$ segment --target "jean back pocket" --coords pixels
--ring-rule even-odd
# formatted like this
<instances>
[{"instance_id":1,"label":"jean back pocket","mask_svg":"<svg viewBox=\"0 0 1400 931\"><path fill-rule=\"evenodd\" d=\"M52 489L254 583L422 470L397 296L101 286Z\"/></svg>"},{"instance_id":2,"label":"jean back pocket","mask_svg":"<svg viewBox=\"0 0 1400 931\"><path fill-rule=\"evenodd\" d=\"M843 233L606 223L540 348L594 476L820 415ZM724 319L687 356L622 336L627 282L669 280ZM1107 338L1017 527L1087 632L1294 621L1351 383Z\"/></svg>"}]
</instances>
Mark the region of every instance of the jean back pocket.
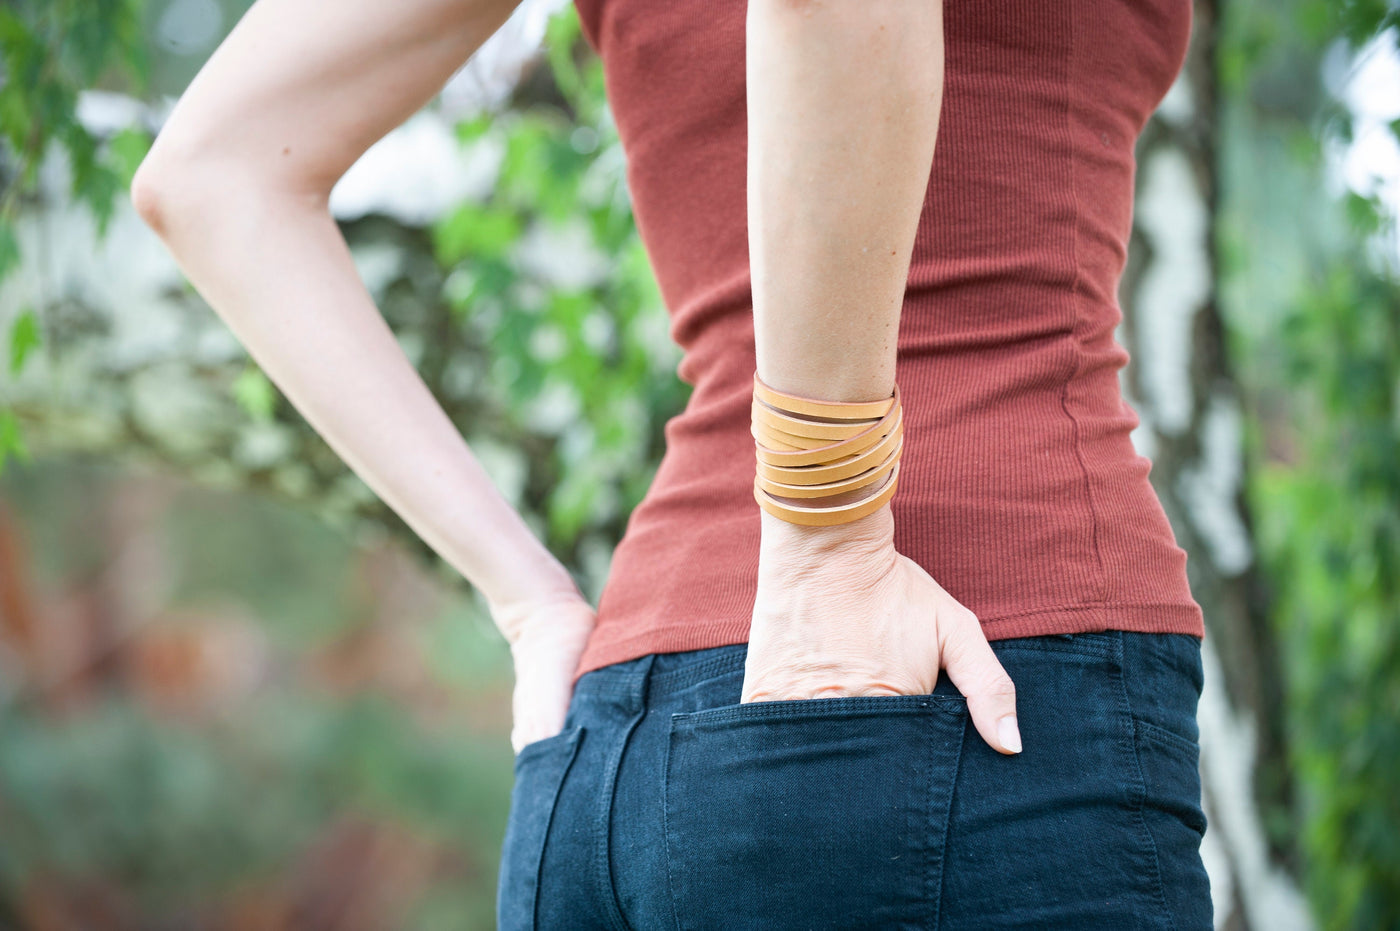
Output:
<instances>
[{"instance_id":1,"label":"jean back pocket","mask_svg":"<svg viewBox=\"0 0 1400 931\"><path fill-rule=\"evenodd\" d=\"M535 910L540 868L550 824L562 784L576 753L584 728L572 725L557 734L525 745L515 757L510 809L500 860L497 894L497 924L499 931L531 931L536 927Z\"/></svg>"},{"instance_id":2,"label":"jean back pocket","mask_svg":"<svg viewBox=\"0 0 1400 931\"><path fill-rule=\"evenodd\" d=\"M665 824L669 878L679 928L922 928L935 927L948 816L967 720L966 701L957 695L839 696L840 697L742 703L671 715L664 780Z\"/></svg>"},{"instance_id":3,"label":"jean back pocket","mask_svg":"<svg viewBox=\"0 0 1400 931\"><path fill-rule=\"evenodd\" d=\"M1162 895L1174 929L1210 929L1213 921L1210 881L1199 852L1207 824L1201 801L1198 743L1150 722L1134 721L1135 745L1144 788L1142 815L1152 840L1157 862Z\"/></svg>"}]
</instances>

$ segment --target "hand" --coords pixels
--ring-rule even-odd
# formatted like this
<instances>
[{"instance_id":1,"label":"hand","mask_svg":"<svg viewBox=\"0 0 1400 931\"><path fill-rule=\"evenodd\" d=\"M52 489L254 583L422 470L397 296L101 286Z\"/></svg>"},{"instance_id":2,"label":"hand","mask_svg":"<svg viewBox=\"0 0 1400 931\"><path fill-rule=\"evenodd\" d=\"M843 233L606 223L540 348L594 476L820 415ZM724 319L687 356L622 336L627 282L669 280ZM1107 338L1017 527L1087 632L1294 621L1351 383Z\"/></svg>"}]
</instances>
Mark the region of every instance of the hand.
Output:
<instances>
[{"instance_id":1,"label":"hand","mask_svg":"<svg viewBox=\"0 0 1400 931\"><path fill-rule=\"evenodd\" d=\"M941 667L966 698L972 720L982 738L999 753L1018 753L1022 749L1015 715L1015 686L993 653L976 616L953 597L914 561L895 551L888 508L841 529L780 527L767 522L740 702L862 695L927 694L934 690Z\"/></svg>"},{"instance_id":2,"label":"hand","mask_svg":"<svg viewBox=\"0 0 1400 931\"><path fill-rule=\"evenodd\" d=\"M581 594L574 597L556 598L544 602L492 609L493 618L508 640L512 654L515 678L512 702L513 724L510 737L513 749L517 754L526 744L558 734L562 729L572 694L572 681L578 662L596 622L596 612Z\"/></svg>"}]
</instances>

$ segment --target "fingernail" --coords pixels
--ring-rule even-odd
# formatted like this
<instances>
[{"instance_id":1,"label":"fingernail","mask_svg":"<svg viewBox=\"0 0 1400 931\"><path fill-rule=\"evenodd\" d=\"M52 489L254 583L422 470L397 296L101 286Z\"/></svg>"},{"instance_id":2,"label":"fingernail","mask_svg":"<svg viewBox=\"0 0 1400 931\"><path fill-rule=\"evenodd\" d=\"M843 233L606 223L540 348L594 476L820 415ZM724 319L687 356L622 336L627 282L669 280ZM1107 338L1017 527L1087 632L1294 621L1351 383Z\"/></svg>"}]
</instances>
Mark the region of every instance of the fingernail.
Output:
<instances>
[{"instance_id":1,"label":"fingernail","mask_svg":"<svg viewBox=\"0 0 1400 931\"><path fill-rule=\"evenodd\" d=\"M1023 750L1016 717L1009 714L1001 719L998 726L998 736L1003 748L1014 753L1019 753Z\"/></svg>"}]
</instances>

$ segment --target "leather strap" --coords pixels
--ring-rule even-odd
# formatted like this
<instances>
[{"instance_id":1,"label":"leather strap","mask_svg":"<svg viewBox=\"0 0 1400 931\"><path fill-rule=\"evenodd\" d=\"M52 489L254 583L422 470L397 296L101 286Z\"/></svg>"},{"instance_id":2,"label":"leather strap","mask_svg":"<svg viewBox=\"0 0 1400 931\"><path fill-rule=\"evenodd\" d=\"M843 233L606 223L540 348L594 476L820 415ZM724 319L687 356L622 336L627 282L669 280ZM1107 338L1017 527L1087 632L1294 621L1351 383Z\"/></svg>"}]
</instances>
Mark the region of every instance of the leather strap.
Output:
<instances>
[{"instance_id":1,"label":"leather strap","mask_svg":"<svg viewBox=\"0 0 1400 931\"><path fill-rule=\"evenodd\" d=\"M771 481L787 484L819 484L835 481L855 475L867 469L877 466L892 450L901 445L903 434L901 418L894 430L872 447L858 454L825 464L793 467L774 466L758 458L756 465L758 474Z\"/></svg>"},{"instance_id":2,"label":"leather strap","mask_svg":"<svg viewBox=\"0 0 1400 931\"><path fill-rule=\"evenodd\" d=\"M755 476L759 486L772 495L790 498L815 498L832 496L861 488L880 479L891 471L899 460L902 449L901 443L874 469L866 469L849 478L817 484L790 484L772 481L759 474Z\"/></svg>"},{"instance_id":3,"label":"leather strap","mask_svg":"<svg viewBox=\"0 0 1400 931\"><path fill-rule=\"evenodd\" d=\"M793 507L777 500L763 490L755 476L754 493L756 501L765 511L788 522L811 526L829 526L849 522L868 515L887 503L893 496L897 487L900 463L896 461L894 468L883 488L874 496L859 501L833 507L820 508L808 507Z\"/></svg>"},{"instance_id":4,"label":"leather strap","mask_svg":"<svg viewBox=\"0 0 1400 931\"><path fill-rule=\"evenodd\" d=\"M894 420L901 417L902 406L899 402L899 389L896 385L894 397L896 402L885 416L850 436L816 448L793 451L766 449L759 442L757 449L760 458L772 465L790 467L825 463L843 456L859 453L879 442L892 428Z\"/></svg>"},{"instance_id":5,"label":"leather strap","mask_svg":"<svg viewBox=\"0 0 1400 931\"><path fill-rule=\"evenodd\" d=\"M751 432L754 437L773 449L780 451L789 451L820 448L831 443L829 439L817 437L807 437L775 429L761 420L753 420Z\"/></svg>"},{"instance_id":6,"label":"leather strap","mask_svg":"<svg viewBox=\"0 0 1400 931\"><path fill-rule=\"evenodd\" d=\"M754 420L761 420L777 430L808 437L832 439L844 439L858 434L878 422L880 418L849 420L835 422L817 421L790 416L769 406L756 397L752 403L752 416Z\"/></svg>"},{"instance_id":7,"label":"leather strap","mask_svg":"<svg viewBox=\"0 0 1400 931\"><path fill-rule=\"evenodd\" d=\"M787 451L796 451L813 447L809 446L800 446L777 438L759 424L754 424L751 431L754 438L773 450L782 452ZM816 442L825 443L824 439Z\"/></svg>"},{"instance_id":8,"label":"leather strap","mask_svg":"<svg viewBox=\"0 0 1400 931\"><path fill-rule=\"evenodd\" d=\"M754 379L754 395L771 406L782 410L815 416L854 419L870 419L883 417L896 402L898 388L890 398L872 402L853 402L823 401L777 391L764 383L755 370Z\"/></svg>"}]
</instances>

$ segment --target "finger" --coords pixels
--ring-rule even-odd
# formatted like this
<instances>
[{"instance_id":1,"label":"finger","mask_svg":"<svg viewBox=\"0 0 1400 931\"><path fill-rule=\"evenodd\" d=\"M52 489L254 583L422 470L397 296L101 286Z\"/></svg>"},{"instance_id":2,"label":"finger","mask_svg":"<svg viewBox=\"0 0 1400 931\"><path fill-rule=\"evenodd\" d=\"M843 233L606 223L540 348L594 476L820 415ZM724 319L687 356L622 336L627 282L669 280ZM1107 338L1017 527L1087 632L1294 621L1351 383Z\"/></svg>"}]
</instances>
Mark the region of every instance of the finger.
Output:
<instances>
[{"instance_id":1,"label":"finger","mask_svg":"<svg viewBox=\"0 0 1400 931\"><path fill-rule=\"evenodd\" d=\"M510 737L514 752L518 754L521 748L530 743L559 734L563 729L567 703L560 707L540 705L532 696L530 709L526 712L515 716Z\"/></svg>"},{"instance_id":2,"label":"finger","mask_svg":"<svg viewBox=\"0 0 1400 931\"><path fill-rule=\"evenodd\" d=\"M509 642L516 682L512 702L513 723L511 742L516 752L529 743L559 734L564 727L574 692L573 680L579 661L595 623L593 610L580 601L580 610L550 609L556 615L550 624L522 624L518 629L519 635Z\"/></svg>"},{"instance_id":3,"label":"finger","mask_svg":"<svg viewBox=\"0 0 1400 931\"><path fill-rule=\"evenodd\" d=\"M533 662L522 664L518 672L513 697L511 743L516 754L525 745L559 733L562 729L570 702L571 689L568 683L568 672L543 665L547 658L541 658Z\"/></svg>"},{"instance_id":4,"label":"finger","mask_svg":"<svg viewBox=\"0 0 1400 931\"><path fill-rule=\"evenodd\" d=\"M1022 748L1016 714L1015 685L997 658L986 638L975 615L966 608L952 612L948 618L940 616L940 625L948 621L948 631L941 648L945 667L951 680L966 697L970 715L980 735L993 749L1006 754L1020 753Z\"/></svg>"}]
</instances>

